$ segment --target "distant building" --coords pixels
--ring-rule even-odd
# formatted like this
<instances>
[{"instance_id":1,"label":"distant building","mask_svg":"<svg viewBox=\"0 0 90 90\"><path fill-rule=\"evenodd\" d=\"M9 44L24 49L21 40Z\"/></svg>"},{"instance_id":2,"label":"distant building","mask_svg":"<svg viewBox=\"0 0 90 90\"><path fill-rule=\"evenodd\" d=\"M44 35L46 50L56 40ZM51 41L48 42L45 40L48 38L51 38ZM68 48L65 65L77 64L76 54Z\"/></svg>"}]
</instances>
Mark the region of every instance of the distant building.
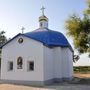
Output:
<instances>
[{"instance_id":1,"label":"distant building","mask_svg":"<svg viewBox=\"0 0 90 90\"><path fill-rule=\"evenodd\" d=\"M39 21L40 27L34 31L26 33L19 34L17 35L5 44L2 47L2 52L1 69L1 77L2 81L7 82L21 84L39 85L41 86L46 84L50 84L56 81L58 82L64 80L68 80L72 79L73 73L73 51L71 46L63 34L59 32L51 30L48 27L48 18L44 15L44 11L43 14L43 15L39 17Z\"/></svg>"}]
</instances>

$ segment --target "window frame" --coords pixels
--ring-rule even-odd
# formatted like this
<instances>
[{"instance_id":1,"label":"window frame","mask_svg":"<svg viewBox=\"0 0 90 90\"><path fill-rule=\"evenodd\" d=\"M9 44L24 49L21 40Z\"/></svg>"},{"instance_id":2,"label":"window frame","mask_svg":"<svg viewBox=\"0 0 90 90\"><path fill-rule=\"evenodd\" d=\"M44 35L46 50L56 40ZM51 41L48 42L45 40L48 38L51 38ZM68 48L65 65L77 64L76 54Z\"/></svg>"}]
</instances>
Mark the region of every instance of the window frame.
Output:
<instances>
[{"instance_id":1,"label":"window frame","mask_svg":"<svg viewBox=\"0 0 90 90\"><path fill-rule=\"evenodd\" d=\"M34 71L35 70L35 66L34 61L29 61L27 63L27 71ZM30 66L32 65L29 65L33 62L33 68L32 70Z\"/></svg>"},{"instance_id":2,"label":"window frame","mask_svg":"<svg viewBox=\"0 0 90 90\"><path fill-rule=\"evenodd\" d=\"M18 40L18 43L21 44L22 44L24 40L22 40L24 39L20 37Z\"/></svg>"},{"instance_id":3,"label":"window frame","mask_svg":"<svg viewBox=\"0 0 90 90\"><path fill-rule=\"evenodd\" d=\"M43 27L43 23L41 21L40 26L41 27Z\"/></svg>"},{"instance_id":4,"label":"window frame","mask_svg":"<svg viewBox=\"0 0 90 90\"><path fill-rule=\"evenodd\" d=\"M17 59L17 69L23 69L23 59L20 55ZM20 60L22 61L19 61ZM21 64L20 65L20 63L21 63Z\"/></svg>"},{"instance_id":5,"label":"window frame","mask_svg":"<svg viewBox=\"0 0 90 90\"><path fill-rule=\"evenodd\" d=\"M13 71L13 61L8 61L8 71ZM12 63L12 67L11 65Z\"/></svg>"}]
</instances>

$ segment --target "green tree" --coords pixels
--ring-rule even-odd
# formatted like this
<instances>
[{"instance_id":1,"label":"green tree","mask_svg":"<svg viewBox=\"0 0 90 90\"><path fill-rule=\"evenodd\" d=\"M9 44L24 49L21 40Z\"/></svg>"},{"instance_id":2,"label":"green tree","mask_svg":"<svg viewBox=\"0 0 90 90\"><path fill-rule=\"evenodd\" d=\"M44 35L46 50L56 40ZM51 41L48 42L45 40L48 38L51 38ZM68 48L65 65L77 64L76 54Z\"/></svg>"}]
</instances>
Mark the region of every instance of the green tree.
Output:
<instances>
[{"instance_id":1,"label":"green tree","mask_svg":"<svg viewBox=\"0 0 90 90\"><path fill-rule=\"evenodd\" d=\"M88 0L88 8L84 11L82 19L80 16L79 16L75 14L71 15L66 21L65 23L65 27L67 31L67 34L72 37L74 44L75 49L77 49L80 54L85 53L89 53L89 57L90 55L90 0Z\"/></svg>"},{"instance_id":2,"label":"green tree","mask_svg":"<svg viewBox=\"0 0 90 90\"><path fill-rule=\"evenodd\" d=\"M7 39L5 35L4 36L5 32L3 31L1 31L0 34L0 46L1 46L7 42ZM1 47L0 49L0 68L1 66Z\"/></svg>"},{"instance_id":3,"label":"green tree","mask_svg":"<svg viewBox=\"0 0 90 90\"><path fill-rule=\"evenodd\" d=\"M0 34L0 46L2 46L7 40L5 34L4 36L5 32L3 31L1 31Z\"/></svg>"},{"instance_id":4,"label":"green tree","mask_svg":"<svg viewBox=\"0 0 90 90\"><path fill-rule=\"evenodd\" d=\"M90 0L87 0L87 7L84 12L85 14L90 15Z\"/></svg>"}]
</instances>

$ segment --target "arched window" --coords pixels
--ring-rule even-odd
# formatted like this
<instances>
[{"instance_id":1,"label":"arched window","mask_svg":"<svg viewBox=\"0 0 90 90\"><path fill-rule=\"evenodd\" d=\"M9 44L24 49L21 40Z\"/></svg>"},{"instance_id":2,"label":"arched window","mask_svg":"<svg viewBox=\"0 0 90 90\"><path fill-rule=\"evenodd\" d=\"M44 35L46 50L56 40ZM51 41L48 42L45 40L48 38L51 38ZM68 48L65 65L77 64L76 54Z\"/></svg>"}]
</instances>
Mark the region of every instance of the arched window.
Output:
<instances>
[{"instance_id":1,"label":"arched window","mask_svg":"<svg viewBox=\"0 0 90 90\"><path fill-rule=\"evenodd\" d=\"M40 24L40 27L44 26L43 25L42 21Z\"/></svg>"},{"instance_id":2,"label":"arched window","mask_svg":"<svg viewBox=\"0 0 90 90\"><path fill-rule=\"evenodd\" d=\"M23 64L23 60L22 57L18 57L17 62L17 69L22 69L23 67L22 68Z\"/></svg>"}]
</instances>

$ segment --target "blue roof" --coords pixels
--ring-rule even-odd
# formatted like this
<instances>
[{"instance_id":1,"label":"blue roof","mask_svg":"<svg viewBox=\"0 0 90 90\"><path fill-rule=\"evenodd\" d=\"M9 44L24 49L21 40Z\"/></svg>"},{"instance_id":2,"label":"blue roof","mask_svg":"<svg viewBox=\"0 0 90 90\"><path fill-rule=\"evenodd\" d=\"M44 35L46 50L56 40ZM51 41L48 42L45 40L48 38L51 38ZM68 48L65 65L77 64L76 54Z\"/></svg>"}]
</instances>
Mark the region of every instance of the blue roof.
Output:
<instances>
[{"instance_id":1,"label":"blue roof","mask_svg":"<svg viewBox=\"0 0 90 90\"><path fill-rule=\"evenodd\" d=\"M24 35L35 40L39 41L45 45L50 46L58 46L67 47L71 47L68 41L65 36L61 33L56 31L48 30L49 29L45 30L36 30L32 32L25 33Z\"/></svg>"},{"instance_id":2,"label":"blue roof","mask_svg":"<svg viewBox=\"0 0 90 90\"><path fill-rule=\"evenodd\" d=\"M32 32L29 32L24 34L20 34L20 33L14 37L10 40L0 47L1 48L7 44L20 35L22 35L29 38L33 39L42 43L46 46L51 47L61 46L62 47L68 47L73 51L72 47L71 46L65 36L61 33L60 32L54 31L47 29L38 29Z\"/></svg>"}]
</instances>

